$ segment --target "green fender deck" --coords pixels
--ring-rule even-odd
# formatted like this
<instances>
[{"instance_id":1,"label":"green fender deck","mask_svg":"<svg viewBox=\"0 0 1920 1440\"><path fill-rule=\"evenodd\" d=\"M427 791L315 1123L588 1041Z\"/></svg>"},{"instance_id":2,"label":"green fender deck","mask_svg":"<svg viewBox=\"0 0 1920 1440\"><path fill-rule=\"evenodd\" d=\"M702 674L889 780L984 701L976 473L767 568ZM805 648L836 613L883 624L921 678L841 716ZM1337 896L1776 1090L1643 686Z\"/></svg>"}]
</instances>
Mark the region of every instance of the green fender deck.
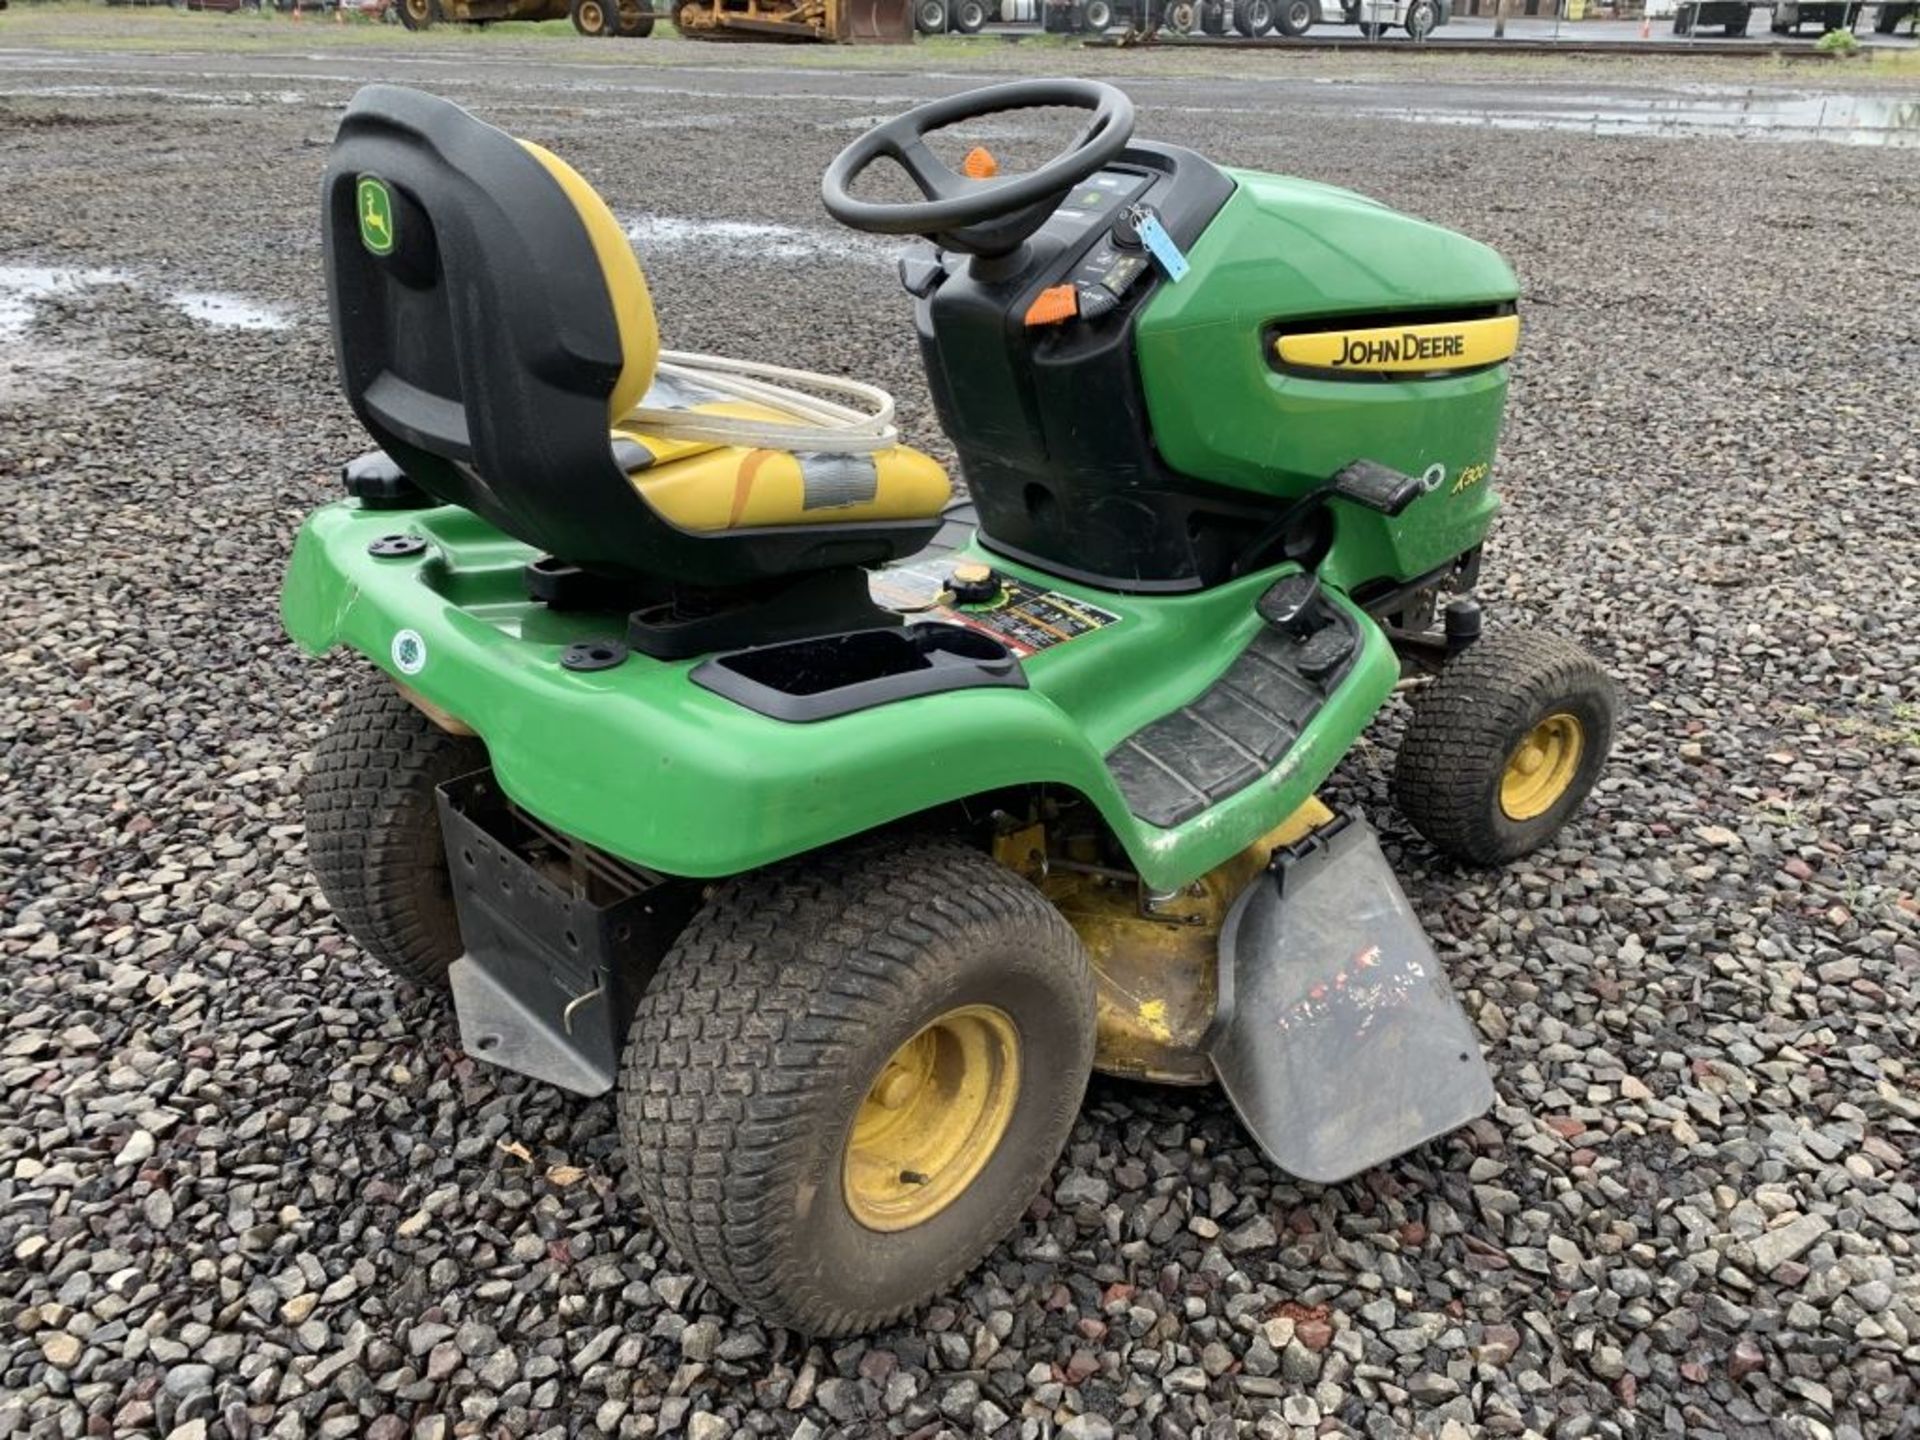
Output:
<instances>
[{"instance_id":1,"label":"green fender deck","mask_svg":"<svg viewBox=\"0 0 1920 1440\"><path fill-rule=\"evenodd\" d=\"M1102 758L1120 741L1198 696L1236 660L1262 626L1253 602L1287 565L1194 595L1120 596L1067 583L970 548L1002 572L1119 615L1117 622L1040 651L1023 662L1030 689L981 688L913 698L809 724L774 721L690 682L694 661L659 661L637 654L609 671L569 672L558 661L568 643L623 635L624 615L555 612L525 598L521 570L536 554L458 507L382 512L345 500L314 511L300 530L283 592L282 617L293 640L315 655L346 645L481 735L505 793L549 825L635 863L671 875L706 879L742 872L980 792L1039 782L1073 788L1098 808L1149 887L1183 886L1265 834L1312 795L1386 700L1400 671L1384 632L1336 591L1327 593L1358 622L1362 645L1347 675L1272 771L1171 829L1147 825L1133 815ZM369 542L402 531L428 540L423 554L386 559L368 553ZM414 670L404 674L394 654L401 631L419 638L398 647Z\"/></svg>"}]
</instances>

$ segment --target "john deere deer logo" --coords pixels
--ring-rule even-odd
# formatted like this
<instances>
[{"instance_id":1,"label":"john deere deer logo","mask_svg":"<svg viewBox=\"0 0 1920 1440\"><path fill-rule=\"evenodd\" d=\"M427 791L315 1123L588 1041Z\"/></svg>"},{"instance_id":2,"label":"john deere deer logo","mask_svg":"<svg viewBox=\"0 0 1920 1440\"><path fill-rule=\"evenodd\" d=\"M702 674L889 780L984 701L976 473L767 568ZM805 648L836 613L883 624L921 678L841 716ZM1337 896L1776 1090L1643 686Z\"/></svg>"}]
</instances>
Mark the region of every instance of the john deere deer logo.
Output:
<instances>
[{"instance_id":1,"label":"john deere deer logo","mask_svg":"<svg viewBox=\"0 0 1920 1440\"><path fill-rule=\"evenodd\" d=\"M377 256L386 256L393 251L396 237L391 193L385 182L373 176L363 176L358 180L357 199L360 236L365 249Z\"/></svg>"}]
</instances>

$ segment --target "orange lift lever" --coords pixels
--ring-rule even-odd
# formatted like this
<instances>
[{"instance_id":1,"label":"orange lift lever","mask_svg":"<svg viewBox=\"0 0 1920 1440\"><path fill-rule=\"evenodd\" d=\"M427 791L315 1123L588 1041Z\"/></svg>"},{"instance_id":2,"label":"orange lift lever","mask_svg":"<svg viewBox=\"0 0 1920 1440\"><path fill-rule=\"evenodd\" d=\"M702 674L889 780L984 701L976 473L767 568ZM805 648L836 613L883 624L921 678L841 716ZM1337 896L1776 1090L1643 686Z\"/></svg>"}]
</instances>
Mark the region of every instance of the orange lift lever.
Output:
<instances>
[{"instance_id":1,"label":"orange lift lever","mask_svg":"<svg viewBox=\"0 0 1920 1440\"><path fill-rule=\"evenodd\" d=\"M1078 292L1073 284L1060 284L1045 289L1034 299L1024 317L1025 326L1036 326L1056 324L1078 317L1079 312Z\"/></svg>"}]
</instances>

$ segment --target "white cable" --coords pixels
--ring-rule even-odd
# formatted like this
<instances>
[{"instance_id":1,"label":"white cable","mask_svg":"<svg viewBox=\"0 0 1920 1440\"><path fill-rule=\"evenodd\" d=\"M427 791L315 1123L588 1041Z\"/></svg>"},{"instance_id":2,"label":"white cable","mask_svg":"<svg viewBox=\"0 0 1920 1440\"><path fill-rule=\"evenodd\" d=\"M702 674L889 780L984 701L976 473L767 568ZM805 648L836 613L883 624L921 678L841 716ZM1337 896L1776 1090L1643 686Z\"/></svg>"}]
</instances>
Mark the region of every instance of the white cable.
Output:
<instances>
[{"instance_id":1,"label":"white cable","mask_svg":"<svg viewBox=\"0 0 1920 1440\"><path fill-rule=\"evenodd\" d=\"M777 450L861 454L891 448L898 443L893 396L877 387L842 378L755 362L689 352L661 351L656 372L725 397L771 408L798 423L701 413L696 411L638 406L618 423L666 439ZM866 409L857 409L828 398L819 391L833 392L865 402Z\"/></svg>"}]
</instances>

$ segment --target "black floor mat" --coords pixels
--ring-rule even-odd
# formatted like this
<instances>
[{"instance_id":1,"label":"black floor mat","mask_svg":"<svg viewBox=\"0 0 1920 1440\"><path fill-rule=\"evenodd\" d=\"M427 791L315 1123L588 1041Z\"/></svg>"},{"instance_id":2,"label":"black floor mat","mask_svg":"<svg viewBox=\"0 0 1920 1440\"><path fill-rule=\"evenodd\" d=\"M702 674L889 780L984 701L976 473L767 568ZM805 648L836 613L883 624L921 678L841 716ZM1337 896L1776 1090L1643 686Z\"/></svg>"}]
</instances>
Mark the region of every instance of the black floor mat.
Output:
<instances>
[{"instance_id":1,"label":"black floor mat","mask_svg":"<svg viewBox=\"0 0 1920 1440\"><path fill-rule=\"evenodd\" d=\"M1263 629L1228 670L1195 700L1143 727L1112 750L1105 759L1133 814L1145 822L1163 828L1182 823L1254 781L1277 764L1346 673L1358 648L1358 635L1348 617L1337 613L1322 630L1302 641L1273 628ZM1326 660L1333 651L1340 657L1329 667Z\"/></svg>"}]
</instances>

